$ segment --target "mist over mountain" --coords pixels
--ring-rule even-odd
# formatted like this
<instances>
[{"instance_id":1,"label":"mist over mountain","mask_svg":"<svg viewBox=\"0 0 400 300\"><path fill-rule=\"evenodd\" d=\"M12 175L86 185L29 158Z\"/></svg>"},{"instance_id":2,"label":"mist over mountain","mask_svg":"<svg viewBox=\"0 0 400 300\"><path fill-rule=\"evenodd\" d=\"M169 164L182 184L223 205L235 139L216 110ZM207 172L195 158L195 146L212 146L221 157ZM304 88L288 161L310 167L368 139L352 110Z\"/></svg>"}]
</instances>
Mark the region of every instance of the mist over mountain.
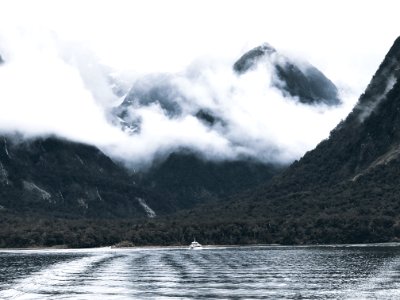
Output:
<instances>
[{"instance_id":1,"label":"mist over mountain","mask_svg":"<svg viewBox=\"0 0 400 300\"><path fill-rule=\"evenodd\" d=\"M302 103L296 95L292 96L284 87L278 88L274 81L277 71L268 64L259 64L240 75L231 68L240 56L229 58L233 55L227 51L227 58L209 56L195 59L178 72L127 72L126 77L122 71L102 64L90 50L77 43L66 41L44 30L36 32L35 27L29 35L14 32L12 37L3 44L5 62L0 70L0 80L4 83L0 88L0 126L3 132L21 131L26 136L35 137L52 134L73 141L94 145L111 157L134 169L147 168L160 159L182 149L189 149L202 159L213 161L233 161L248 158L267 164L287 164L298 158L328 135L330 129L349 111L353 98L344 92L337 94L344 100L342 105L327 105L325 101L312 101L313 105ZM301 76L292 78L294 82L305 79ZM310 82L321 79L304 77ZM298 83L296 89L303 88L303 83ZM306 84L304 90L310 89Z\"/></svg>"},{"instance_id":2,"label":"mist over mountain","mask_svg":"<svg viewBox=\"0 0 400 300\"><path fill-rule=\"evenodd\" d=\"M302 5L288 0L266 4L260 0L252 6L224 1L210 4L213 9L198 4L196 8L178 0L169 5L160 1L141 3L122 0L116 4L106 1L99 3L72 4L65 1L55 4L50 1L40 0L36 5L28 1L8 2L1 13L0 52L5 62L0 71L0 128L2 132L22 131L25 136L37 137L50 134L99 147L103 152L133 168L148 167L161 157L166 157L180 148L189 149L204 159L214 161L240 160L244 156L266 163L289 163L298 158L328 136L331 129L348 114L360 93L364 88L396 30L395 17L386 19L378 24L386 30L376 31L370 21L377 13L394 14L394 9L385 10L383 6L367 3L356 28L348 25L355 23L352 12L356 8L356 4L347 4L347 10L338 9L336 3L322 4L314 0L312 4ZM314 101L316 105L305 105L288 91L284 96L271 80L280 78L268 64L258 63L241 75L232 70L233 65L246 53L266 41L274 46L278 54L303 72L299 61L308 61L335 84L343 104L333 107ZM141 130L134 135L122 130L118 120L113 119L112 112L125 100L125 93L135 96L148 93L161 86L171 88L170 101L181 111L172 117L164 102L141 100L134 112L130 112L131 123L140 125ZM283 18L291 21L284 26L277 26ZM336 17L339 13L342 19L339 25ZM229 6L230 14L224 14ZM370 47L372 38L376 42Z\"/></svg>"},{"instance_id":3,"label":"mist over mountain","mask_svg":"<svg viewBox=\"0 0 400 300\"><path fill-rule=\"evenodd\" d=\"M226 129L232 121L222 115L221 107L227 96L222 94L215 94L213 106L199 97L207 97L207 93L214 92L213 86L199 86L199 77L204 76L202 67L208 67L200 65L199 69L188 69L184 75L180 74L151 74L137 80L115 112L118 117L123 129L131 133L140 133L141 117L134 114L137 109L154 105L159 106L165 115L172 119L181 118L186 115L191 115L204 122L211 127L218 125L219 129ZM247 52L234 63L233 68L237 74L242 75L247 72L254 71L259 67L268 71L270 76L265 83L265 91L271 88L275 88L281 92L284 97L307 104L315 104L338 105L340 102L338 88L316 68L308 63L304 62L295 62L280 54L268 44L264 44ZM197 95L188 91L188 87L204 89L204 94ZM236 84L231 86L230 97L234 97L235 90L240 87ZM258 75L262 78L266 75L259 71ZM264 101L271 101L266 93Z\"/></svg>"},{"instance_id":4,"label":"mist over mountain","mask_svg":"<svg viewBox=\"0 0 400 300\"><path fill-rule=\"evenodd\" d=\"M295 62L279 54L271 47L272 54L265 56L268 52L263 46L252 50L229 65L213 60L194 63L181 73L156 73L137 78L120 105L112 111L115 116L114 123L134 139L154 140L147 149L147 155L156 157L163 153L170 154L182 148L189 149L203 159L214 161L251 159L266 163L287 164L297 158L304 147L318 134L322 140L325 125L348 109L347 105L339 106L339 92L335 85L316 68L305 62ZM154 124L159 124L158 129L154 128ZM197 136L193 140L190 136ZM255 55L258 50L261 54ZM165 132L166 127L171 129ZM323 127L314 125L318 123Z\"/></svg>"},{"instance_id":5,"label":"mist over mountain","mask_svg":"<svg viewBox=\"0 0 400 300\"><path fill-rule=\"evenodd\" d=\"M173 144L166 154L158 156L150 169L140 173L140 183L148 188L161 194L166 198L172 199L177 208L191 208L197 204L220 200L246 189L255 188L258 184L265 183L287 166L291 159L278 157L289 150L278 146L273 138L263 137L265 143L260 145L260 138L252 138L247 132L240 136L236 134L239 118L233 117L229 110L238 108L234 98L240 87L241 76L230 75L233 82L227 95L223 92L213 95L213 101L205 102L208 93L215 92L217 87L210 86L212 80L204 83L204 65L202 63L194 69L189 68L185 74L151 74L136 81L122 102L114 111L116 117L115 121L124 131L132 136L140 136L145 128L143 111L157 107L157 113L162 113L164 118L172 122L186 118L190 118L202 127L229 142L227 153L218 156L209 153L211 149L200 151L189 144ZM272 47L263 46L252 50L241 57L233 66L234 71L245 76L244 72L255 72L253 80L265 80L260 86L259 103L250 103L248 97L240 98L244 109L274 100L283 101L285 97L290 101L287 105L310 105L323 104L322 110L328 110L330 105L339 105L338 91L334 84L317 69L309 64L304 63L303 71L285 57L279 56ZM265 57L264 64L257 70L256 60L260 60L269 51L274 54L274 58ZM192 93L191 86L205 93ZM252 124L240 124L243 129L249 128ZM266 94L270 89L276 89L276 94ZM282 112L281 118L285 119L286 112ZM254 123L263 119L247 121ZM269 125L268 120L262 126ZM201 138L197 137L201 143Z\"/></svg>"},{"instance_id":6,"label":"mist over mountain","mask_svg":"<svg viewBox=\"0 0 400 300\"><path fill-rule=\"evenodd\" d=\"M400 37L394 43L350 115L333 130L329 138L323 141L313 150L306 153L303 158L295 162L285 171L263 186L235 196L231 201L229 206L206 207L196 212L192 212L192 216L182 215L184 222L190 223L191 218L201 219L204 214L212 219L218 218L219 227L237 221L235 241L244 241L261 239L265 241L283 243L356 243L398 241L400 237L400 228L397 221L400 214L400 208L397 196L399 192L399 154L400 137L399 133L400 113ZM205 221L204 226L205 233L216 225ZM252 229L258 231L253 237L247 233Z\"/></svg>"}]
</instances>

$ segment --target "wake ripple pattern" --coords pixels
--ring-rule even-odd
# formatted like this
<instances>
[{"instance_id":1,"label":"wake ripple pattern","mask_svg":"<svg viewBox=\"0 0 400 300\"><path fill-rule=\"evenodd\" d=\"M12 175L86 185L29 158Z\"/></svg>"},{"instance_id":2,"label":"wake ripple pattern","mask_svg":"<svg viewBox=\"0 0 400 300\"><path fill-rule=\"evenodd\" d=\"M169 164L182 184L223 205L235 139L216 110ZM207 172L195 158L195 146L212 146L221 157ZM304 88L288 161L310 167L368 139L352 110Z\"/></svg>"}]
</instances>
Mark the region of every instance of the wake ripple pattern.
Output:
<instances>
[{"instance_id":1,"label":"wake ripple pattern","mask_svg":"<svg viewBox=\"0 0 400 300\"><path fill-rule=\"evenodd\" d=\"M393 299L400 298L400 248L396 247L352 247L348 248L338 247L327 248L321 247L251 247L247 248L212 248L195 251L184 249L106 249L99 251L74 252L46 254L57 258L44 263L39 259L38 266L18 276L19 268L13 270L7 263L7 256L0 252L0 272L7 269L11 279L0 281L0 299ZM32 259L32 254L27 253L18 257L19 261Z\"/></svg>"}]
</instances>

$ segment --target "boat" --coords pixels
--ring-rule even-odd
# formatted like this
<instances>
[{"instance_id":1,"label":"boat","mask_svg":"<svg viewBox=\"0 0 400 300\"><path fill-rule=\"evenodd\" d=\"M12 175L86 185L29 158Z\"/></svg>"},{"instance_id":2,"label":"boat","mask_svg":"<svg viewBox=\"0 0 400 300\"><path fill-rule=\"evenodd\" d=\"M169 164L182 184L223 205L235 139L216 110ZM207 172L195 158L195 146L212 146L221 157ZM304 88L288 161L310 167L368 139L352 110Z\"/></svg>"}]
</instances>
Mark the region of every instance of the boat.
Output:
<instances>
[{"instance_id":1,"label":"boat","mask_svg":"<svg viewBox=\"0 0 400 300\"><path fill-rule=\"evenodd\" d=\"M192 250L199 250L203 248L201 244L199 243L194 239L194 241L190 244L189 249Z\"/></svg>"}]
</instances>

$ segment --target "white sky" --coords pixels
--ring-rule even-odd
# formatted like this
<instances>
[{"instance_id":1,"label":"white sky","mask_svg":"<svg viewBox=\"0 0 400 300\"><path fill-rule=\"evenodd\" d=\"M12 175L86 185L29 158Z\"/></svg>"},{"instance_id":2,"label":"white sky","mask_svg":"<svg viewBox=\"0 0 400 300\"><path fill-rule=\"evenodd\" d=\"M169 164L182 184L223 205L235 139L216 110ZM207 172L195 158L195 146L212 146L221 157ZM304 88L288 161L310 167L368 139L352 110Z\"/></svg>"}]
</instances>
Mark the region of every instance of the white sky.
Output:
<instances>
[{"instance_id":1,"label":"white sky","mask_svg":"<svg viewBox=\"0 0 400 300\"><path fill-rule=\"evenodd\" d=\"M334 80L350 77L357 84L369 79L393 41L399 34L398 12L400 8L400 2L392 0L355 0L351 1L341 0L266 0L219 0L215 1L159 0L136 1L132 0L40 1L26 1L10 0L1 2L0 22L2 31L15 26L22 30L29 28L34 31L39 28L52 30L57 37L69 41L84 43L89 49L94 51L103 62L119 69L130 69L144 71L176 71L190 63L194 59L203 55L234 57L263 42L267 42L279 49L289 51L307 59L325 72Z\"/></svg>"},{"instance_id":2,"label":"white sky","mask_svg":"<svg viewBox=\"0 0 400 300\"><path fill-rule=\"evenodd\" d=\"M110 70L120 74L142 74L148 72L178 72L183 70L196 59L213 59L230 63L246 51L266 41L282 52L308 60L322 71L340 87L351 89L352 95L360 95L395 39L400 34L399 1L385 0L374 1L316 0L263 0L215 0L191 1L185 0L135 1L131 0L39 1L0 0L0 54L11 63L0 72L0 129L6 130L30 128L31 133L56 133L70 138L100 145L126 140L121 132L107 123L101 110L114 100L100 75ZM296 151L295 157L314 146L322 138L345 116L349 109L326 117L329 121L308 141ZM315 120L322 123L324 118L319 115ZM294 116L305 109L293 110ZM282 146L289 147L291 142L285 141ZM55 103L54 94L59 94L58 99Z\"/></svg>"}]
</instances>

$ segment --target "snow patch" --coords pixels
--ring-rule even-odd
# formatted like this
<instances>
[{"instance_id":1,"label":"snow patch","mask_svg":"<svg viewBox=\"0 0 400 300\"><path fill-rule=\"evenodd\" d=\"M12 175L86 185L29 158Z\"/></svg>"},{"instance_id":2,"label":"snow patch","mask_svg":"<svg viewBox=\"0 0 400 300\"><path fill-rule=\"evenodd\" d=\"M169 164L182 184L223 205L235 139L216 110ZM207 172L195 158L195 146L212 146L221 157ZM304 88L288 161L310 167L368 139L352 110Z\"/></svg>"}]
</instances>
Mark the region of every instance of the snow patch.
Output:
<instances>
[{"instance_id":1,"label":"snow patch","mask_svg":"<svg viewBox=\"0 0 400 300\"><path fill-rule=\"evenodd\" d=\"M75 155L79 162L83 165L85 165L84 161L82 160L80 156L76 154L77 155Z\"/></svg>"},{"instance_id":2,"label":"snow patch","mask_svg":"<svg viewBox=\"0 0 400 300\"><path fill-rule=\"evenodd\" d=\"M146 203L144 199L140 198L136 198L139 203L144 209L146 213L149 218L153 218L156 217L156 214L154 210L149 207Z\"/></svg>"},{"instance_id":3,"label":"snow patch","mask_svg":"<svg viewBox=\"0 0 400 300\"><path fill-rule=\"evenodd\" d=\"M51 194L45 190L39 187L34 183L33 182L23 181L23 185L25 189L38 195L44 200L49 202L50 203L54 203L54 202L51 197Z\"/></svg>"},{"instance_id":4,"label":"snow patch","mask_svg":"<svg viewBox=\"0 0 400 300\"><path fill-rule=\"evenodd\" d=\"M3 138L4 144L4 149L7 156L11 159L11 157L9 153L7 145L7 141L6 138Z\"/></svg>"},{"instance_id":5,"label":"snow patch","mask_svg":"<svg viewBox=\"0 0 400 300\"><path fill-rule=\"evenodd\" d=\"M63 194L61 191L62 190L59 190L59 194L61 199L62 199L63 203L65 200Z\"/></svg>"},{"instance_id":6,"label":"snow patch","mask_svg":"<svg viewBox=\"0 0 400 300\"><path fill-rule=\"evenodd\" d=\"M78 198L77 201L78 205L82 207L86 210L88 209L88 204L86 200L82 198Z\"/></svg>"},{"instance_id":7,"label":"snow patch","mask_svg":"<svg viewBox=\"0 0 400 300\"><path fill-rule=\"evenodd\" d=\"M99 192L98 188L96 186L96 193L97 197L100 201L104 201Z\"/></svg>"},{"instance_id":8,"label":"snow patch","mask_svg":"<svg viewBox=\"0 0 400 300\"><path fill-rule=\"evenodd\" d=\"M8 177L8 173L7 171L1 162L0 163L0 183L8 185L9 184Z\"/></svg>"}]
</instances>

